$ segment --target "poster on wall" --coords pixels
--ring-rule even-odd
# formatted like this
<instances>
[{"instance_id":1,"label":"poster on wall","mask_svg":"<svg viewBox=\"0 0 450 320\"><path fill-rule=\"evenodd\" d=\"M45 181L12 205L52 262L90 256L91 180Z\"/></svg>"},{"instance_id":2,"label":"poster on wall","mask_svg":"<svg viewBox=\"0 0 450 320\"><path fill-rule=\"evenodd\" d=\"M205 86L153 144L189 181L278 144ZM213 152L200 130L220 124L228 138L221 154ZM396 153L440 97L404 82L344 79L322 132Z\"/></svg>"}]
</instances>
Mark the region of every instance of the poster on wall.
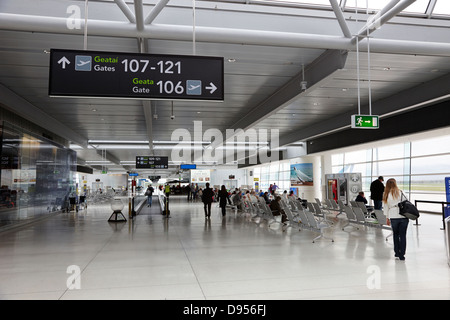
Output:
<instances>
[{"instance_id":1,"label":"poster on wall","mask_svg":"<svg viewBox=\"0 0 450 320\"><path fill-rule=\"evenodd\" d=\"M290 183L292 187L299 186L313 186L313 164L311 163L302 163L300 164L291 164L290 169Z\"/></svg>"},{"instance_id":2,"label":"poster on wall","mask_svg":"<svg viewBox=\"0 0 450 320\"><path fill-rule=\"evenodd\" d=\"M190 179L192 183L203 183L210 182L210 170L201 170L195 169L197 170L192 170L190 171L191 179Z\"/></svg>"}]
</instances>

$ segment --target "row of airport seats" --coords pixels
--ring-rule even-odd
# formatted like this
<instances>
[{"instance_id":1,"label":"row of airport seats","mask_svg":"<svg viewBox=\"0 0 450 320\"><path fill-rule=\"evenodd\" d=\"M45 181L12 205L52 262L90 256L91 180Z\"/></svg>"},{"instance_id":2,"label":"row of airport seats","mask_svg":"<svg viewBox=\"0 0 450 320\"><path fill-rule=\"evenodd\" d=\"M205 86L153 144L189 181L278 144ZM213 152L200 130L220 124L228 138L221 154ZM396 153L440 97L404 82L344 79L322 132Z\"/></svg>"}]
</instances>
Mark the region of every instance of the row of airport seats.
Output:
<instances>
[{"instance_id":1,"label":"row of airport seats","mask_svg":"<svg viewBox=\"0 0 450 320\"><path fill-rule=\"evenodd\" d=\"M280 225L285 232L287 228L296 226L301 230L305 229L319 233L319 235L313 239L313 243L320 238L330 239L334 243L334 239L325 236L323 230L332 226L332 222L328 221L324 212L322 212L320 207L316 205L316 211L312 211L305 209L300 201L296 199L292 199L288 200L282 199L281 206L286 214L288 220L283 224L281 215L274 215L268 204L261 198L257 201L250 201L246 199L243 199L242 204L243 212L247 212L251 214L254 221L266 221L268 226L270 227L275 224Z\"/></svg>"},{"instance_id":2,"label":"row of airport seats","mask_svg":"<svg viewBox=\"0 0 450 320\"><path fill-rule=\"evenodd\" d=\"M347 223L341 227L344 231L348 226L352 226L358 228L362 226L387 230L391 230L392 231L391 227L387 224L387 218L384 214L382 210L374 210L370 212L367 208L364 203L360 202L350 201L350 205L345 205L342 200L335 201L330 199L328 199L322 204L319 199L315 199L317 205L322 206L325 210L337 212L337 216L344 213L347 219ZM392 232L386 237L386 241L391 235L392 237Z\"/></svg>"},{"instance_id":3,"label":"row of airport seats","mask_svg":"<svg viewBox=\"0 0 450 320\"><path fill-rule=\"evenodd\" d=\"M266 221L269 227L275 224L279 224L282 228L284 232L290 227L302 230L310 230L320 234L313 239L313 243L320 238L328 239L334 242L334 239L328 237L324 234L324 230L332 227L334 222L326 217L329 216L336 217L342 214L346 216L347 223L342 226L342 231L351 226L358 229L362 226L387 230L391 230L391 227L387 225L387 219L382 210L374 210L373 214L377 217L372 219L371 214L364 205L365 204L351 201L350 206L346 205L340 200L337 202L333 200L327 199L322 202L318 199L313 202L306 202L306 209L302 202L295 198L282 199L281 205L287 217L288 221L282 224L281 215L275 216L262 197L257 201L250 201L244 198L241 203L242 212L246 212L252 215L252 219L259 222ZM392 236L392 232L385 238Z\"/></svg>"}]
</instances>

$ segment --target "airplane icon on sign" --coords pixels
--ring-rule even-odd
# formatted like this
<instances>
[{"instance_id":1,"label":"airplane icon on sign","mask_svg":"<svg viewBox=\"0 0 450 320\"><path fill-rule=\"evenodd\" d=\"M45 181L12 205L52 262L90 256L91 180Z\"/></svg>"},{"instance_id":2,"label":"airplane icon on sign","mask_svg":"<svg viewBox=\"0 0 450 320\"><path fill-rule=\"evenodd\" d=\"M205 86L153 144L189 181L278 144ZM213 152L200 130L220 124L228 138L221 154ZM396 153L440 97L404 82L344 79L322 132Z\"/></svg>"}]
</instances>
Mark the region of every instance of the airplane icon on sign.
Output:
<instances>
[{"instance_id":1,"label":"airplane icon on sign","mask_svg":"<svg viewBox=\"0 0 450 320\"><path fill-rule=\"evenodd\" d=\"M201 95L202 91L202 81L200 80L187 80L186 83L187 88L186 93L186 94L191 95Z\"/></svg>"},{"instance_id":2,"label":"airplane icon on sign","mask_svg":"<svg viewBox=\"0 0 450 320\"><path fill-rule=\"evenodd\" d=\"M85 61L79 60L79 64L78 62L77 66L81 67L91 62L92 61Z\"/></svg>"},{"instance_id":3,"label":"airplane icon on sign","mask_svg":"<svg viewBox=\"0 0 450 320\"><path fill-rule=\"evenodd\" d=\"M194 90L200 87L202 85L190 85L189 88L189 90Z\"/></svg>"},{"instance_id":4,"label":"airplane icon on sign","mask_svg":"<svg viewBox=\"0 0 450 320\"><path fill-rule=\"evenodd\" d=\"M91 71L91 67L92 57L90 56L76 55L75 58L76 65L75 66L75 70L78 71Z\"/></svg>"}]
</instances>

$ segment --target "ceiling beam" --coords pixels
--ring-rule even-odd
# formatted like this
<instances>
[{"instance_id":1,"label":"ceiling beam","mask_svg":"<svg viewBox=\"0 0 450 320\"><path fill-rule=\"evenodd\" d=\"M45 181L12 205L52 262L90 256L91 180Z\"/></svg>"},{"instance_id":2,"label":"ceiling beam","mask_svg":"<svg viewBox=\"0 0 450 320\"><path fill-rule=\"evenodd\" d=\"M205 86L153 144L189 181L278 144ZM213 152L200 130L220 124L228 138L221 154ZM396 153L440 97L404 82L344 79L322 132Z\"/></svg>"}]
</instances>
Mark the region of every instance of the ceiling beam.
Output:
<instances>
[{"instance_id":1,"label":"ceiling beam","mask_svg":"<svg viewBox=\"0 0 450 320\"><path fill-rule=\"evenodd\" d=\"M342 11L338 4L337 0L329 0L335 14L340 26L343 33L346 38L352 38L352 35L349 29Z\"/></svg>"},{"instance_id":2,"label":"ceiling beam","mask_svg":"<svg viewBox=\"0 0 450 320\"><path fill-rule=\"evenodd\" d=\"M114 1L124 14L131 23L136 23L136 19L134 14L125 2L124 0L114 0Z\"/></svg>"},{"instance_id":3,"label":"ceiling beam","mask_svg":"<svg viewBox=\"0 0 450 320\"><path fill-rule=\"evenodd\" d=\"M167 4L170 1L168 0L160 0L153 8L147 16L144 21L145 24L152 24L153 22L162 10Z\"/></svg>"},{"instance_id":4,"label":"ceiling beam","mask_svg":"<svg viewBox=\"0 0 450 320\"><path fill-rule=\"evenodd\" d=\"M356 43L357 41L367 37L374 31L379 28L416 1L417 0L404 0L398 4L399 0L393 0L384 7L374 18L367 22L367 23L352 40L352 43Z\"/></svg>"},{"instance_id":5,"label":"ceiling beam","mask_svg":"<svg viewBox=\"0 0 450 320\"><path fill-rule=\"evenodd\" d=\"M304 94L306 94L315 87L319 87L324 80L337 71L344 68L348 54L348 51L332 50L327 50L320 56L305 68L305 70L295 75L292 79L266 99L252 108L238 121L226 127L234 130L239 135L238 129L247 130L255 126L262 121L288 105L292 102L296 100ZM222 141L214 141L210 147L214 149L225 144L229 141L233 141L236 135L228 136L224 131ZM301 85L302 80L306 80L307 84L306 91ZM223 163L226 163L226 159L227 155L225 154Z\"/></svg>"},{"instance_id":6,"label":"ceiling beam","mask_svg":"<svg viewBox=\"0 0 450 320\"><path fill-rule=\"evenodd\" d=\"M134 0L135 15L136 21L136 28L138 32L142 32L144 29L144 19L143 4L142 0Z\"/></svg>"},{"instance_id":7,"label":"ceiling beam","mask_svg":"<svg viewBox=\"0 0 450 320\"><path fill-rule=\"evenodd\" d=\"M327 50L309 65L305 67L303 80L303 72L300 72L296 75L287 83L262 102L253 108L237 122L228 127L234 129L240 128L245 130L256 125L260 122L282 109L314 88L319 86L322 81L340 69L344 68L348 54L348 51L334 50ZM305 79L307 83L307 89L303 90L300 83Z\"/></svg>"},{"instance_id":8,"label":"ceiling beam","mask_svg":"<svg viewBox=\"0 0 450 320\"><path fill-rule=\"evenodd\" d=\"M349 38L338 36L257 30L209 27L196 26L196 41L203 42L273 46L304 48L347 50L354 50L355 46ZM89 35L113 37L120 37L158 39L186 41L192 41L192 27L177 25L144 25L144 29L141 33L136 30L136 25L128 22L121 22L97 20L89 20ZM7 30L67 34L83 34L83 28L77 29L67 29L66 18L48 17L16 14L0 13L0 29ZM406 54L450 56L450 42L437 42L402 40L392 40L375 38L370 40L370 48L371 52ZM363 41L360 47L361 52L367 50L367 43Z\"/></svg>"}]
</instances>

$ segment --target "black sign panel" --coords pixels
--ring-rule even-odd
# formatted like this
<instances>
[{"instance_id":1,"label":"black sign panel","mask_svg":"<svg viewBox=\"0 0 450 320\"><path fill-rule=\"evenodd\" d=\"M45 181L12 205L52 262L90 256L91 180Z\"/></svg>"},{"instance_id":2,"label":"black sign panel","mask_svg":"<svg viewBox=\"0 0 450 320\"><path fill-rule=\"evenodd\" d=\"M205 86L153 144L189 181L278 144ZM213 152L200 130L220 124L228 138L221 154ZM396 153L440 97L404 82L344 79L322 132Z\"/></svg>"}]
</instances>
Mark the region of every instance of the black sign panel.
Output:
<instances>
[{"instance_id":1,"label":"black sign panel","mask_svg":"<svg viewBox=\"0 0 450 320\"><path fill-rule=\"evenodd\" d=\"M168 157L156 156L136 156L136 169L167 169L168 167Z\"/></svg>"},{"instance_id":2,"label":"black sign panel","mask_svg":"<svg viewBox=\"0 0 450 320\"><path fill-rule=\"evenodd\" d=\"M223 75L223 57L187 56L142 54L89 51L82 51L51 49L50 60L49 96L104 97L113 98L187 100L211 100L224 101Z\"/></svg>"}]
</instances>

